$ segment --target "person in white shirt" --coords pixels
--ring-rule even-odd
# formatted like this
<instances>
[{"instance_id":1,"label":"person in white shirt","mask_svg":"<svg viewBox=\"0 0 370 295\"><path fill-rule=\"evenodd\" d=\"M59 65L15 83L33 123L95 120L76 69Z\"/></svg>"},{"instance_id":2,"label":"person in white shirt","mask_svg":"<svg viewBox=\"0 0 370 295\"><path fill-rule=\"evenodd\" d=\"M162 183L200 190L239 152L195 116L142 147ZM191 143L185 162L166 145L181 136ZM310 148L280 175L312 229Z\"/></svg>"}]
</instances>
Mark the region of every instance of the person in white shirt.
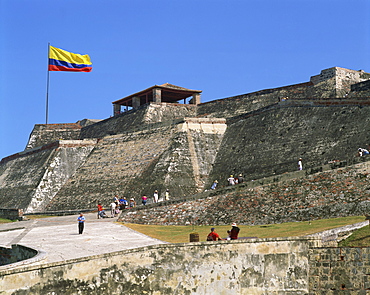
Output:
<instances>
[{"instance_id":1,"label":"person in white shirt","mask_svg":"<svg viewBox=\"0 0 370 295\"><path fill-rule=\"evenodd\" d=\"M111 213L111 217L114 218L115 217L115 213L116 207L117 206L115 202L112 202L110 205Z\"/></svg>"}]
</instances>

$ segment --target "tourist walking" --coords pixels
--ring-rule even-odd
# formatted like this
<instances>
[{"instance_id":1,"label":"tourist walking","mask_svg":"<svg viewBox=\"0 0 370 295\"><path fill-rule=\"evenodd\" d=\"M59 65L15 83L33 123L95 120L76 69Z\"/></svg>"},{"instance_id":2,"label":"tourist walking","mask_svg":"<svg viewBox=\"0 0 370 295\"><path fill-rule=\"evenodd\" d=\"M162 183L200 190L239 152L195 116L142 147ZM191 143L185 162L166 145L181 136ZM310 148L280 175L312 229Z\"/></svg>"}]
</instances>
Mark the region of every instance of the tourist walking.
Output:
<instances>
[{"instance_id":1,"label":"tourist walking","mask_svg":"<svg viewBox=\"0 0 370 295\"><path fill-rule=\"evenodd\" d=\"M147 204L147 197L148 196L144 195L142 197L142 204L145 205Z\"/></svg>"},{"instance_id":2,"label":"tourist walking","mask_svg":"<svg viewBox=\"0 0 370 295\"><path fill-rule=\"evenodd\" d=\"M212 185L211 188L212 190L216 189L218 182L219 181L215 180Z\"/></svg>"}]
</instances>

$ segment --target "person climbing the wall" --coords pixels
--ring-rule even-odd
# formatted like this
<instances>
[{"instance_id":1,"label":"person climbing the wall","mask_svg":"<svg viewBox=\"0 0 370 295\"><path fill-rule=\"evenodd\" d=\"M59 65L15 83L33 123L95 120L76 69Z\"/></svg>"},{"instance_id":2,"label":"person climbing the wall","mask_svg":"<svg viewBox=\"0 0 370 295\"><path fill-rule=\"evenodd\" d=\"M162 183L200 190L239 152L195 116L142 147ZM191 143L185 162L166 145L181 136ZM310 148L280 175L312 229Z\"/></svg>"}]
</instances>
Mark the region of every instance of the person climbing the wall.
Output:
<instances>
[{"instance_id":1,"label":"person climbing the wall","mask_svg":"<svg viewBox=\"0 0 370 295\"><path fill-rule=\"evenodd\" d=\"M215 180L212 185L211 188L212 190L216 189L218 182L219 181Z\"/></svg>"}]
</instances>

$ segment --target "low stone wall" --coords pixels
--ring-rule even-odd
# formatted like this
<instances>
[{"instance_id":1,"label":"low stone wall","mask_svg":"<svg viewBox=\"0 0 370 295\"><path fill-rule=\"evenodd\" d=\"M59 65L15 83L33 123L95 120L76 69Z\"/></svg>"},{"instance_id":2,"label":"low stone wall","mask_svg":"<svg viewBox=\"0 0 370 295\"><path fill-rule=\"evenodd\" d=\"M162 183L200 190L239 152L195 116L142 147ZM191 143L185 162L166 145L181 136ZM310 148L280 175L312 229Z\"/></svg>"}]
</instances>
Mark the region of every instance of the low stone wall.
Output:
<instances>
[{"instance_id":1,"label":"low stone wall","mask_svg":"<svg viewBox=\"0 0 370 295\"><path fill-rule=\"evenodd\" d=\"M71 260L64 262L18 268L0 272L0 284L2 288L1 294L52 294L59 294L62 289L64 294L201 294L258 294L262 295L275 294L308 294L309 273L308 252L310 248L320 246L319 240L302 238L274 239L264 239L190 243L180 244L160 245Z\"/></svg>"},{"instance_id":2,"label":"low stone wall","mask_svg":"<svg viewBox=\"0 0 370 295\"><path fill-rule=\"evenodd\" d=\"M23 220L23 210L21 209L12 209L0 208L0 218L8 219L13 220L19 220L19 221Z\"/></svg>"},{"instance_id":3,"label":"low stone wall","mask_svg":"<svg viewBox=\"0 0 370 295\"><path fill-rule=\"evenodd\" d=\"M309 283L310 295L314 295L325 294L329 295L340 294L368 294L370 287L370 248L318 248L309 250Z\"/></svg>"}]
</instances>

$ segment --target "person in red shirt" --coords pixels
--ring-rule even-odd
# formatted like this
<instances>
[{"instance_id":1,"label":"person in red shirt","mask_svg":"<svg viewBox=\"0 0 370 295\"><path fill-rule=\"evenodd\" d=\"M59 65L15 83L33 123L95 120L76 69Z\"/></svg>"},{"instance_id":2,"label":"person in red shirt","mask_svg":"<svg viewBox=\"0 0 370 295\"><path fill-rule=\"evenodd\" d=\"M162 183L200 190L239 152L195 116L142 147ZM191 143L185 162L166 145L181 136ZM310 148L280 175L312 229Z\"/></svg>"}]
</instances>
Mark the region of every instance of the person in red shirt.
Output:
<instances>
[{"instance_id":1,"label":"person in red shirt","mask_svg":"<svg viewBox=\"0 0 370 295\"><path fill-rule=\"evenodd\" d=\"M213 241L222 240L222 238L215 232L215 228L211 228L211 232L209 233L207 237L207 241Z\"/></svg>"},{"instance_id":2,"label":"person in red shirt","mask_svg":"<svg viewBox=\"0 0 370 295\"><path fill-rule=\"evenodd\" d=\"M97 207L98 207L98 219L101 218L105 218L107 217L102 205L99 203Z\"/></svg>"}]
</instances>

